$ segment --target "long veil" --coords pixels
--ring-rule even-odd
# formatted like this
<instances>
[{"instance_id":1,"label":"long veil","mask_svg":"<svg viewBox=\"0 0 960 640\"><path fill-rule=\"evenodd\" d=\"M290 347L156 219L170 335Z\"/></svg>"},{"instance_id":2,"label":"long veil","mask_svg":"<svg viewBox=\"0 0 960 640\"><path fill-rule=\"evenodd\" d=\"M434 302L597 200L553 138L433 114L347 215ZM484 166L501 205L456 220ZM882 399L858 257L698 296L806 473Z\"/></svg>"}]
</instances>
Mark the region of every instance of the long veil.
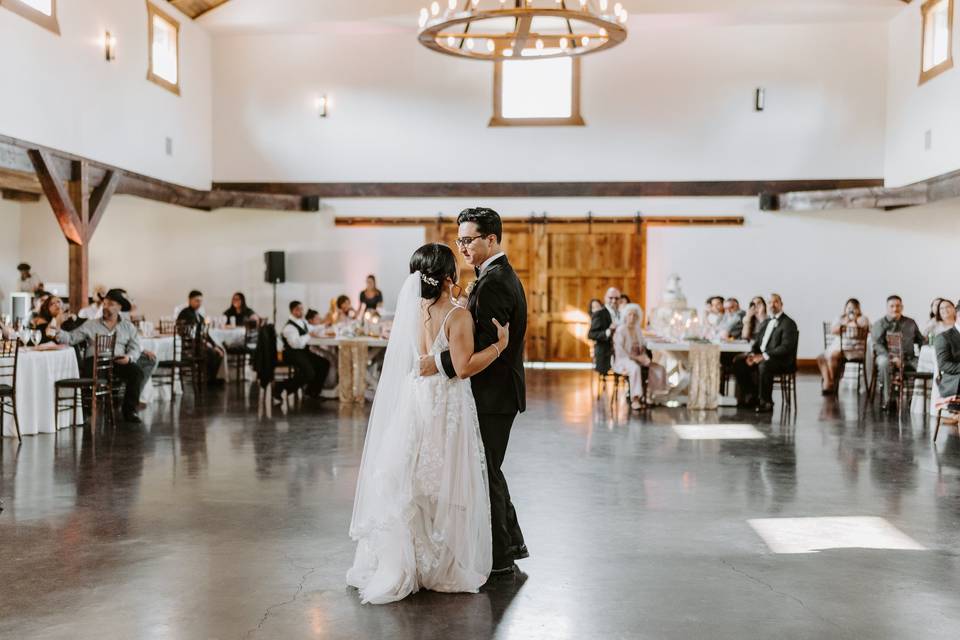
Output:
<instances>
[{"instance_id":1,"label":"long veil","mask_svg":"<svg viewBox=\"0 0 960 640\"><path fill-rule=\"evenodd\" d=\"M359 474L352 519L349 534L355 540L404 516L397 511L410 501L410 483L404 481L404 475L410 473L403 454L413 444L416 404L412 388L413 379L418 373L420 319L421 315L420 295L421 273L417 271L408 277L399 294L396 312L369 420Z\"/></svg>"}]
</instances>

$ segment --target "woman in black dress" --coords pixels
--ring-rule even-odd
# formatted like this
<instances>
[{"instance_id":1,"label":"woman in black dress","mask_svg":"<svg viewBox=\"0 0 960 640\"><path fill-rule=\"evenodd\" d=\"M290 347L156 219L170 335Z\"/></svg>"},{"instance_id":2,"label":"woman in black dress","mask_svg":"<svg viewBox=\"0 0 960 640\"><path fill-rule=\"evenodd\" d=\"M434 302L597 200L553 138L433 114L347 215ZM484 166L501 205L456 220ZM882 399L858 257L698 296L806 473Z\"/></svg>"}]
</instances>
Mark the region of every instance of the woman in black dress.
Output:
<instances>
[{"instance_id":1,"label":"woman in black dress","mask_svg":"<svg viewBox=\"0 0 960 640\"><path fill-rule=\"evenodd\" d=\"M373 274L367 276L366 288L360 292L359 299L360 304L358 314L361 318L365 311L378 311L383 304L383 295L376 285L376 278Z\"/></svg>"},{"instance_id":2,"label":"woman in black dress","mask_svg":"<svg viewBox=\"0 0 960 640\"><path fill-rule=\"evenodd\" d=\"M253 310L248 307L243 293L237 292L232 296L231 305L224 313L229 324L231 317L235 326L242 327L247 320L254 320L258 318Z\"/></svg>"},{"instance_id":3,"label":"woman in black dress","mask_svg":"<svg viewBox=\"0 0 960 640\"><path fill-rule=\"evenodd\" d=\"M30 329L42 331L41 344L54 341L59 330L70 331L78 325L73 315L64 312L62 300L57 296L51 295L44 300L39 310L30 323Z\"/></svg>"}]
</instances>

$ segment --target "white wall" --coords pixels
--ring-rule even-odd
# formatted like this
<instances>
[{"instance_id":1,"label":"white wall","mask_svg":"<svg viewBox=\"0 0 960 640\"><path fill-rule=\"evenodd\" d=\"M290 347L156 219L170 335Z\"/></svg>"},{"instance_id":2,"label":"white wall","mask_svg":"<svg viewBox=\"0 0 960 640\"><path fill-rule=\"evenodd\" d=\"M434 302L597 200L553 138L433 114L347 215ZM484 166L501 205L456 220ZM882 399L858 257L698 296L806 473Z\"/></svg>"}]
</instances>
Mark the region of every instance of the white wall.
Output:
<instances>
[{"instance_id":1,"label":"white wall","mask_svg":"<svg viewBox=\"0 0 960 640\"><path fill-rule=\"evenodd\" d=\"M233 291L244 291L251 307L267 316L272 310L272 288L264 282L263 252L270 250L288 251L288 283L280 286L278 319L286 318L286 303L295 298L324 311L331 297L346 292L355 302L369 272L378 275L388 306L392 306L406 272L409 255L424 242L423 229L400 229L390 233L369 229L335 228L330 215L225 209L207 213L125 196L115 196L91 244L90 284L125 288L150 320L172 314L174 307L185 303L188 292L195 287L205 293L205 307L211 315L227 309ZM20 252L47 281L66 281L68 270L67 246L46 201L22 206L25 223L20 230Z\"/></svg>"},{"instance_id":2,"label":"white wall","mask_svg":"<svg viewBox=\"0 0 960 640\"><path fill-rule=\"evenodd\" d=\"M0 199L0 313L10 313L9 294L17 290L19 275L15 267L21 262L19 242L21 222L20 203Z\"/></svg>"},{"instance_id":3,"label":"white wall","mask_svg":"<svg viewBox=\"0 0 960 640\"><path fill-rule=\"evenodd\" d=\"M803 25L705 25L645 27L637 18L626 43L613 50L583 58L583 112L589 126L578 128L487 128L491 113L492 65L439 55L419 45L412 30L386 27L364 31L332 28L322 33L218 34L213 44L215 180L226 181L423 181L719 179L877 177L882 175L885 92L886 27L883 22ZM753 90L759 85L767 88L767 111L753 112ZM313 100L325 92L331 101L329 118L318 119Z\"/></svg>"},{"instance_id":4,"label":"white wall","mask_svg":"<svg viewBox=\"0 0 960 640\"><path fill-rule=\"evenodd\" d=\"M164 1L156 4L180 21L181 93L179 97L147 80L147 12L144 0L69 0L58 2L60 37L5 9L0 8L0 59L5 60L2 76L5 97L0 102L0 133L74 153L146 175L197 188L209 188L212 168L210 38L205 31ZM117 60L107 63L99 40L107 29L117 38ZM165 155L165 137L173 137L173 156Z\"/></svg>"},{"instance_id":5,"label":"white wall","mask_svg":"<svg viewBox=\"0 0 960 640\"><path fill-rule=\"evenodd\" d=\"M957 66L918 87L921 55L921 3L915 2L902 10L889 24L887 119L887 134L885 175L887 186L899 186L960 169L960 155L957 151L960 140L960 121L956 116L956 106L960 101L960 36L954 35L953 56ZM925 131L931 131L932 145L928 151L925 147ZM955 31L960 23L960 17L954 15ZM955 12L960 12L960 4L955 4Z\"/></svg>"}]
</instances>

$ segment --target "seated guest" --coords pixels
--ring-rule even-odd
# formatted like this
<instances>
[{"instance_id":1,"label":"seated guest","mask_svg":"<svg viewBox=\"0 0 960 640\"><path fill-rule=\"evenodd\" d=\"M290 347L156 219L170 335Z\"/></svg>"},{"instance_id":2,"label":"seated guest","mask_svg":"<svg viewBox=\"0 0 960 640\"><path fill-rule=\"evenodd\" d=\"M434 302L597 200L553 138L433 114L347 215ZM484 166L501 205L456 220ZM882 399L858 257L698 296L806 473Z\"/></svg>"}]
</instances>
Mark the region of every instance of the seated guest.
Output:
<instances>
[{"instance_id":1,"label":"seated guest","mask_svg":"<svg viewBox=\"0 0 960 640\"><path fill-rule=\"evenodd\" d=\"M42 331L41 344L54 341L60 329L67 331L73 330L78 324L74 317L64 311L62 301L58 296L50 295L43 302L38 312L31 320L30 329Z\"/></svg>"},{"instance_id":2,"label":"seated guest","mask_svg":"<svg viewBox=\"0 0 960 640\"><path fill-rule=\"evenodd\" d=\"M20 263L17 267L19 274L19 280L17 284L17 291L25 293L35 294L42 289L42 283L36 275L32 274L30 265L26 263Z\"/></svg>"},{"instance_id":3,"label":"seated guest","mask_svg":"<svg viewBox=\"0 0 960 640\"><path fill-rule=\"evenodd\" d=\"M137 364L141 354L141 348L136 327L130 322L120 317L121 308L129 303L118 290L110 290L104 301L102 318L89 320L72 331L68 332L61 330L57 333L56 340L60 344L75 345L84 344L86 353L81 368L81 375L88 378L92 376L93 369L94 343L97 336L108 335L116 335L114 369L115 376L125 384L123 403L123 418L126 422L135 423L141 422L137 412L139 397L143 381L143 371Z\"/></svg>"},{"instance_id":4,"label":"seated guest","mask_svg":"<svg viewBox=\"0 0 960 640\"><path fill-rule=\"evenodd\" d=\"M938 387L941 398L949 398L960 395L960 331L956 328L957 316L957 307L948 300L941 300L937 313L943 330L936 335L934 342L939 373Z\"/></svg>"},{"instance_id":5,"label":"seated guest","mask_svg":"<svg viewBox=\"0 0 960 640\"><path fill-rule=\"evenodd\" d=\"M867 317L862 314L860 302L855 298L851 298L845 304L843 312L839 318L834 322L831 329L832 337L825 352L819 355L817 359L822 379L822 395L833 395L836 391L837 381L836 377L844 359L862 359L865 354L866 344L844 344L843 353L841 349L841 336L847 329L868 329L870 325Z\"/></svg>"},{"instance_id":6,"label":"seated guest","mask_svg":"<svg viewBox=\"0 0 960 640\"><path fill-rule=\"evenodd\" d=\"M782 298L774 292L769 299L770 316L760 327L754 340L750 353L738 355L734 361L734 370L737 382L738 406L752 406L756 402L757 413L769 412L773 409L772 394L774 376L779 373L790 373L796 371L796 357L798 345L798 330L795 321L784 313Z\"/></svg>"},{"instance_id":7,"label":"seated guest","mask_svg":"<svg viewBox=\"0 0 960 640\"><path fill-rule=\"evenodd\" d=\"M736 298L732 297L723 302L724 314L718 326L718 337L725 339L740 339L743 332L744 318L746 314L740 307L739 302Z\"/></svg>"},{"instance_id":8,"label":"seated guest","mask_svg":"<svg viewBox=\"0 0 960 640\"><path fill-rule=\"evenodd\" d=\"M741 335L741 339L752 341L756 339L759 327L763 325L767 318L767 309L766 302L762 296L757 296L752 298L745 316Z\"/></svg>"},{"instance_id":9,"label":"seated guest","mask_svg":"<svg viewBox=\"0 0 960 640\"><path fill-rule=\"evenodd\" d=\"M927 339L928 343L932 344L933 337L943 330L937 317L940 303L945 299L937 296L931 302L928 320L927 321L923 329L922 335Z\"/></svg>"},{"instance_id":10,"label":"seated guest","mask_svg":"<svg viewBox=\"0 0 960 640\"><path fill-rule=\"evenodd\" d=\"M724 316L724 298L721 296L711 296L706 301L706 308L703 318L704 327L708 335L712 337L718 335L719 331L719 326Z\"/></svg>"},{"instance_id":11,"label":"seated guest","mask_svg":"<svg viewBox=\"0 0 960 640\"><path fill-rule=\"evenodd\" d=\"M375 275L367 275L366 288L359 293L359 311L358 313L361 317L367 311L378 311L383 305L383 293L377 288Z\"/></svg>"},{"instance_id":12,"label":"seated guest","mask_svg":"<svg viewBox=\"0 0 960 640\"><path fill-rule=\"evenodd\" d=\"M322 387L327 389L336 387L338 382L337 355L336 348L332 347L315 345L310 345L309 349L313 353L325 359L328 364L328 373ZM323 319L318 310L313 309L309 309L306 313L304 317L308 324L311 335L322 335L326 328L323 323Z\"/></svg>"},{"instance_id":13,"label":"seated guest","mask_svg":"<svg viewBox=\"0 0 960 640\"><path fill-rule=\"evenodd\" d=\"M595 371L605 375L610 369L613 356L613 344L612 339L620 317L618 306L620 293L618 289L611 287L605 293L606 305L592 315L590 329L588 333L588 339L594 341L594 357Z\"/></svg>"},{"instance_id":14,"label":"seated guest","mask_svg":"<svg viewBox=\"0 0 960 640\"><path fill-rule=\"evenodd\" d=\"M95 288L93 298L90 299L90 304L79 311L78 317L82 319L93 319L101 317L103 300L106 294L106 289L103 285L99 285Z\"/></svg>"},{"instance_id":15,"label":"seated guest","mask_svg":"<svg viewBox=\"0 0 960 640\"><path fill-rule=\"evenodd\" d=\"M603 302L595 298L591 299L588 305L588 316L592 318L593 314L597 312L603 308Z\"/></svg>"},{"instance_id":16,"label":"seated guest","mask_svg":"<svg viewBox=\"0 0 960 640\"><path fill-rule=\"evenodd\" d=\"M298 301L292 301L289 306L290 317L281 332L284 362L295 369L294 378L276 382L273 393L274 402L278 404L283 401L282 396L284 392L291 394L306 386L308 396L316 397L320 394L330 366L326 359L309 351L308 345L311 335L311 329L304 317L305 313L303 305ZM320 331L314 328L313 335L319 335Z\"/></svg>"},{"instance_id":17,"label":"seated guest","mask_svg":"<svg viewBox=\"0 0 960 640\"><path fill-rule=\"evenodd\" d=\"M234 325L240 327L244 326L247 320L256 320L258 318L254 311L247 306L245 295L239 291L233 294L230 307L224 313L229 322L232 318Z\"/></svg>"},{"instance_id":18,"label":"seated guest","mask_svg":"<svg viewBox=\"0 0 960 640\"><path fill-rule=\"evenodd\" d=\"M349 297L345 295L341 295L331 302L331 308L323 322L328 326L335 324L341 324L356 318L356 313L351 306Z\"/></svg>"},{"instance_id":19,"label":"seated guest","mask_svg":"<svg viewBox=\"0 0 960 640\"><path fill-rule=\"evenodd\" d=\"M187 306L180 311L177 317L177 324L184 324L198 327L198 331L202 330L206 322L202 309L203 299L203 293L197 290L192 290L189 294ZM222 348L213 343L209 336L204 346L206 359L206 370L208 385L222 384L223 380L217 380L217 376L225 354Z\"/></svg>"},{"instance_id":20,"label":"seated guest","mask_svg":"<svg viewBox=\"0 0 960 640\"><path fill-rule=\"evenodd\" d=\"M652 362L647 351L641 328L642 309L636 304L630 303L622 311L623 322L617 329L613 336L615 355L612 369L617 373L628 376L630 386L631 406L634 410L641 408L641 400L645 401L662 396L667 390L665 369L660 365ZM642 372L643 368L648 368L648 376L647 391L650 398L643 398L643 387Z\"/></svg>"},{"instance_id":21,"label":"seated guest","mask_svg":"<svg viewBox=\"0 0 960 640\"><path fill-rule=\"evenodd\" d=\"M903 315L903 302L899 295L890 295L887 300L887 314L876 322L871 330L875 356L875 362L878 372L879 382L882 386L882 402L885 410L892 410L896 408L896 401L890 392L890 385L892 378L891 367L903 367L903 371L916 371L918 359L915 348L922 347L925 341L916 322L911 318ZM902 363L889 354L886 341L887 335L893 333L901 333Z\"/></svg>"}]
</instances>

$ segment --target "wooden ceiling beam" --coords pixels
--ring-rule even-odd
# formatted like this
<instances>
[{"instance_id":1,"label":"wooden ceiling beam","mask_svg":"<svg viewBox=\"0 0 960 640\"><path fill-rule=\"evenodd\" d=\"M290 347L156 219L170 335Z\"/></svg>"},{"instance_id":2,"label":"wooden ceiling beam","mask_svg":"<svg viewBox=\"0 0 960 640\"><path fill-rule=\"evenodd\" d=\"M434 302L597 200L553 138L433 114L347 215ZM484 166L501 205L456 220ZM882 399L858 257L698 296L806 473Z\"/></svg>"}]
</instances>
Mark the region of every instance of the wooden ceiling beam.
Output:
<instances>
[{"instance_id":1,"label":"wooden ceiling beam","mask_svg":"<svg viewBox=\"0 0 960 640\"><path fill-rule=\"evenodd\" d=\"M246 182L214 183L214 191L223 190L254 193L311 196L322 198L382 198L527 197L531 198L550 197L754 197L764 192L799 191L882 186L882 179L841 179L831 180L668 181L620 182L487 182L411 183L389 182L367 183L268 183Z\"/></svg>"},{"instance_id":2,"label":"wooden ceiling beam","mask_svg":"<svg viewBox=\"0 0 960 640\"><path fill-rule=\"evenodd\" d=\"M14 189L4 188L0 188L0 197L5 200L20 202L34 202L39 201L40 195L36 193Z\"/></svg>"},{"instance_id":3,"label":"wooden ceiling beam","mask_svg":"<svg viewBox=\"0 0 960 640\"><path fill-rule=\"evenodd\" d=\"M28 155L34 166L45 195L51 206L64 235L71 244L81 245L85 243L84 222L75 208L70 196L57 170L49 153L41 149L33 149L28 151Z\"/></svg>"},{"instance_id":4,"label":"wooden ceiling beam","mask_svg":"<svg viewBox=\"0 0 960 640\"><path fill-rule=\"evenodd\" d=\"M800 192L765 193L761 195L761 209L771 211L787 211L798 212L837 209L883 209L888 210L922 205L950 199L960 198L960 171L954 171L925 180L899 187L855 188Z\"/></svg>"},{"instance_id":5,"label":"wooden ceiling beam","mask_svg":"<svg viewBox=\"0 0 960 640\"><path fill-rule=\"evenodd\" d=\"M146 176L103 163L93 161L76 155L6 136L0 135L0 188L43 194L44 190L36 176L36 169L28 153L32 149L44 152L47 161L58 176L71 176L73 162L81 161L86 163L89 184L102 185L108 174L116 175L115 193L135 196L176 205L208 211L220 208L248 208L283 211L319 211L318 198L287 194L260 194L227 190L205 190L186 187Z\"/></svg>"}]
</instances>

